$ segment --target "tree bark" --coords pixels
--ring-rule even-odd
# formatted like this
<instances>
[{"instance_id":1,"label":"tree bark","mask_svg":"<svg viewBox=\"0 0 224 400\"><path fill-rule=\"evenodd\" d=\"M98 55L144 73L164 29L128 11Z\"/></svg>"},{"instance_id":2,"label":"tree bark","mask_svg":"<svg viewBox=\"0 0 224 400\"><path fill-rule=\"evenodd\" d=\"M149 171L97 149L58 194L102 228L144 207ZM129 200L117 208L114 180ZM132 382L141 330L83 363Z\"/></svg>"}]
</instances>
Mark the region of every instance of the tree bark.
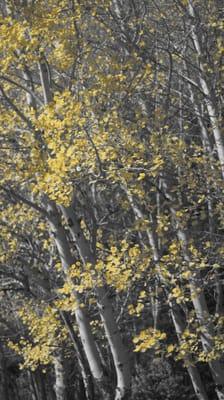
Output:
<instances>
[{"instance_id":1,"label":"tree bark","mask_svg":"<svg viewBox=\"0 0 224 400\"><path fill-rule=\"evenodd\" d=\"M60 314L63 321L69 333L70 338L71 340L77 356L80 369L83 382L83 384L85 391L85 396L86 400L94 400L94 386L93 384L91 372L85 358L85 355L82 348L78 338L68 317L65 312L61 311L60 310Z\"/></svg>"},{"instance_id":2,"label":"tree bark","mask_svg":"<svg viewBox=\"0 0 224 400\"><path fill-rule=\"evenodd\" d=\"M197 367L195 366L191 356L189 355L184 358L185 365L189 375L196 395L199 400L209 400L203 384ZM170 304L171 315L176 332L178 338L180 343L182 342L182 335L185 329L185 325L181 318L177 309L175 305L173 306L170 301L169 306Z\"/></svg>"},{"instance_id":3,"label":"tree bark","mask_svg":"<svg viewBox=\"0 0 224 400\"><path fill-rule=\"evenodd\" d=\"M224 151L223 136L221 130L219 126L218 115L215 103L212 92L207 81L205 77L206 73L203 64L203 53L201 47L200 41L196 29L196 25L198 21L196 19L196 15L192 0L188 1L189 22L192 26L192 38L197 55L198 59L199 83L200 81L201 88L205 96L205 102L207 109L216 146L221 168L222 174L223 179L224 177Z\"/></svg>"},{"instance_id":4,"label":"tree bark","mask_svg":"<svg viewBox=\"0 0 224 400\"><path fill-rule=\"evenodd\" d=\"M8 391L8 387L7 376L5 360L3 347L1 343L0 344L0 399L3 400L10 400L9 398Z\"/></svg>"},{"instance_id":5,"label":"tree bark","mask_svg":"<svg viewBox=\"0 0 224 400\"><path fill-rule=\"evenodd\" d=\"M106 288L102 287L96 287L96 292L98 300L98 305L102 322L103 324L112 355L116 372L117 382L115 400L120 400L125 398L130 389L131 379L131 372L129 355L127 350L123 344L122 339L117 324L116 324L113 311L112 306L107 294ZM94 268L95 262L95 258L88 242L85 238L75 214L75 213L71 206L66 208L62 206L61 207L62 212L68 223L68 226L77 248L83 263L91 263Z\"/></svg>"},{"instance_id":6,"label":"tree bark","mask_svg":"<svg viewBox=\"0 0 224 400\"><path fill-rule=\"evenodd\" d=\"M210 320L210 316L204 292L203 291L203 283L200 275L200 271L195 270L193 277L189 281L189 286L191 294L191 299L198 321L203 329L203 333L201 336L201 341L204 351L207 352L212 351L214 347L214 326ZM216 392L219 400L224 400L224 368L219 360L213 360L208 363L216 386ZM188 242L186 232L180 228L176 215L175 209L170 205L170 209L173 219L175 228L177 232L177 236L180 242L182 248L184 260L188 263L192 260L188 250Z\"/></svg>"},{"instance_id":7,"label":"tree bark","mask_svg":"<svg viewBox=\"0 0 224 400\"><path fill-rule=\"evenodd\" d=\"M66 400L66 388L64 372L62 357L61 353L59 351L54 357L54 362L55 380L55 384L54 386L56 397L57 400Z\"/></svg>"},{"instance_id":8,"label":"tree bark","mask_svg":"<svg viewBox=\"0 0 224 400\"><path fill-rule=\"evenodd\" d=\"M209 400L207 395L199 373L197 367L193 363L190 357L186 356L184 359L184 361L196 395L199 400ZM181 336L185 330L184 325L179 315L178 309L178 305L173 305L169 299L168 302L170 309L173 322L177 337L181 344ZM159 250L157 244L157 239L155 233L151 230L147 228L147 236L149 244L152 250L153 255L153 259L156 265L158 265L158 271L160 271L159 264L159 257L160 259ZM144 218L143 214L139 207L135 203L133 197L128 191L127 188L123 187L126 193L133 210L136 220ZM164 280L162 274L159 273L159 277L161 282L165 281Z\"/></svg>"},{"instance_id":9,"label":"tree bark","mask_svg":"<svg viewBox=\"0 0 224 400\"><path fill-rule=\"evenodd\" d=\"M53 98L50 87L50 81L49 72L47 66L47 64L45 60L41 59L38 64L40 75L41 83L44 99L45 106L46 105L53 100Z\"/></svg>"},{"instance_id":10,"label":"tree bark","mask_svg":"<svg viewBox=\"0 0 224 400\"><path fill-rule=\"evenodd\" d=\"M93 336L91 330L89 321L84 308L79 306L79 297L78 293L74 293L77 301L78 305L75 312L76 320L79 330L80 336L85 353L92 373L94 378L98 381L102 380L104 375L103 370L100 359ZM61 223L60 215L55 204L51 201L47 201L47 211L49 215L49 222L51 229L59 255L65 275L67 275L69 267L74 263L74 259L71 253L70 249L64 229Z\"/></svg>"}]
</instances>

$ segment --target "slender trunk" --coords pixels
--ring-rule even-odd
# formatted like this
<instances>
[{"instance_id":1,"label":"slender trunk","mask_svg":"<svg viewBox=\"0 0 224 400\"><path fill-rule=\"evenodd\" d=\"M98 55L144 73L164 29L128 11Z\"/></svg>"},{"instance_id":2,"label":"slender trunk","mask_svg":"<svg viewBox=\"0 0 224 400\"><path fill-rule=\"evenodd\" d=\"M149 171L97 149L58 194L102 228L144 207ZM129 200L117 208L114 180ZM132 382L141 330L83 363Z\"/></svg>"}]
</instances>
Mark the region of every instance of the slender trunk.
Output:
<instances>
[{"instance_id":1,"label":"slender trunk","mask_svg":"<svg viewBox=\"0 0 224 400\"><path fill-rule=\"evenodd\" d=\"M223 286L221 282L220 283L220 278L218 275L218 273L217 272L215 277L216 297L216 314L223 316L224 312L224 299Z\"/></svg>"},{"instance_id":2,"label":"slender trunk","mask_svg":"<svg viewBox=\"0 0 224 400\"><path fill-rule=\"evenodd\" d=\"M55 388L56 399L59 400L66 400L66 387L65 383L64 370L63 366L62 357L61 353L59 353L54 356L54 361L55 381L54 390Z\"/></svg>"},{"instance_id":3,"label":"slender trunk","mask_svg":"<svg viewBox=\"0 0 224 400\"><path fill-rule=\"evenodd\" d=\"M37 377L35 372L30 372L30 374L31 378L34 391L35 395L35 396L37 399L38 400L42 400L42 396L41 395L42 393L40 392L37 380Z\"/></svg>"},{"instance_id":4,"label":"slender trunk","mask_svg":"<svg viewBox=\"0 0 224 400\"><path fill-rule=\"evenodd\" d=\"M208 396L202 383L200 375L197 368L193 363L192 357L189 355L184 358L186 368L190 377L195 393L197 396L199 400L209 400ZM173 306L170 301L169 303L171 312L171 315L176 332L178 338L180 343L182 342L182 336L184 332L185 328L185 325L182 319L176 306L176 305Z\"/></svg>"},{"instance_id":5,"label":"slender trunk","mask_svg":"<svg viewBox=\"0 0 224 400\"><path fill-rule=\"evenodd\" d=\"M33 91L34 91L34 87L32 81L32 77L28 69L29 68L25 68L23 72L23 78L25 79L26 85L27 87ZM36 101L33 95L27 92L26 94L27 104L27 105L35 110L36 110Z\"/></svg>"},{"instance_id":6,"label":"slender trunk","mask_svg":"<svg viewBox=\"0 0 224 400\"><path fill-rule=\"evenodd\" d=\"M30 371L28 371L29 381L30 385L30 389L32 400L39 400L38 397L38 392L37 387L35 383L34 376L33 378L33 373Z\"/></svg>"},{"instance_id":7,"label":"slender trunk","mask_svg":"<svg viewBox=\"0 0 224 400\"><path fill-rule=\"evenodd\" d=\"M115 399L117 400L124 399L130 389L131 379L130 361L128 352L124 345L117 325L115 321L114 315L111 303L108 298L106 289L103 287L97 287L96 292L98 299L98 304L101 317L109 344L113 359L117 378L117 385ZM88 242L85 238L79 224L72 207L64 208L66 207L61 206L62 212L68 223L69 229L76 245L83 263L91 263L94 267L95 259Z\"/></svg>"},{"instance_id":8,"label":"slender trunk","mask_svg":"<svg viewBox=\"0 0 224 400\"><path fill-rule=\"evenodd\" d=\"M210 161L211 167L213 170L213 162L214 162L212 154L212 148L210 142L208 133L205 125L202 118L200 110L198 105L193 91L189 84L190 98L193 106L197 117L201 132L202 141L204 150L206 155L208 156ZM216 285L216 313L220 315L224 314L224 299L223 286L220 280L217 271L216 273L215 279ZM214 232L214 220L213 213L212 209L213 209L212 199L210 193L209 182L207 185L208 196L207 194L208 204L209 227L211 236Z\"/></svg>"},{"instance_id":9,"label":"slender trunk","mask_svg":"<svg viewBox=\"0 0 224 400\"><path fill-rule=\"evenodd\" d=\"M13 383L11 391L13 398L13 400L21 400L19 394L19 390L16 378ZM10 394L9 395L10 397Z\"/></svg>"},{"instance_id":10,"label":"slender trunk","mask_svg":"<svg viewBox=\"0 0 224 400\"><path fill-rule=\"evenodd\" d=\"M45 387L44 375L42 374L40 369L37 369L35 373L34 374L34 380L36 381L38 392L38 396L39 400L47 400L46 388Z\"/></svg>"},{"instance_id":11,"label":"slender trunk","mask_svg":"<svg viewBox=\"0 0 224 400\"><path fill-rule=\"evenodd\" d=\"M119 400L127 398L130 390L131 380L131 376L130 361L129 354L122 341L121 335L118 327L115 320L113 311L111 303L107 295L106 289L102 287L96 289L97 294L98 298L98 303L101 319L103 323L107 339L109 343L114 363L117 378L117 382L115 400Z\"/></svg>"},{"instance_id":12,"label":"slender trunk","mask_svg":"<svg viewBox=\"0 0 224 400\"><path fill-rule=\"evenodd\" d=\"M76 320L79 330L82 345L88 361L91 372L95 380L100 384L100 383L104 385L104 373L94 338L91 331L90 323L88 319L84 308L78 306L75 311ZM62 264L62 266L66 275L70 266L74 263L74 259L71 253L70 249L64 229L61 223L60 215L54 202L47 200L47 208L50 216L49 221L53 234L56 245ZM44 60L40 60L39 64L39 69L44 101L46 105L51 102L53 98L50 86L50 80L49 73L46 62ZM79 306L79 294L74 292L78 304ZM102 386L101 389L106 394Z\"/></svg>"},{"instance_id":13,"label":"slender trunk","mask_svg":"<svg viewBox=\"0 0 224 400\"><path fill-rule=\"evenodd\" d=\"M205 150L211 162L213 161L212 153L212 149L208 133L202 117L202 113L199 106L195 95L193 89L189 83L188 87L190 94L190 98L195 114L197 118L200 129L201 136L203 147Z\"/></svg>"},{"instance_id":14,"label":"slender trunk","mask_svg":"<svg viewBox=\"0 0 224 400\"><path fill-rule=\"evenodd\" d=\"M196 366L192 365L192 361L188 355L184 359L185 364L193 386L195 393L199 400L209 400L202 382L200 375ZM158 271L159 277L162 283L164 279L161 273L160 275L160 268L158 263L160 258L156 235L153 230L147 229L147 235L149 244L152 250L153 255L153 259L156 265L158 265ZM169 300L168 302L171 312L171 314L176 333L179 341L181 344L181 336L185 330L184 325L180 318L177 305L174 306ZM123 187L127 195L129 201L132 207L136 220L141 219L144 217L142 212L139 207L135 203L133 197L128 191L126 187Z\"/></svg>"},{"instance_id":15,"label":"slender trunk","mask_svg":"<svg viewBox=\"0 0 224 400\"><path fill-rule=\"evenodd\" d=\"M220 163L222 174L223 179L224 177L224 151L223 136L221 130L219 126L218 115L216 108L215 102L211 91L205 77L206 75L205 70L203 64L203 54L199 38L197 34L196 27L196 15L192 0L189 0L188 4L188 8L189 14L191 19L190 20L193 28L192 31L192 38L197 55L198 59L199 71L199 79L202 90L205 96L205 102L207 109L209 118L211 123L211 127L213 134L217 150L218 156Z\"/></svg>"},{"instance_id":16,"label":"slender trunk","mask_svg":"<svg viewBox=\"0 0 224 400\"><path fill-rule=\"evenodd\" d=\"M0 342L0 399L3 400L9 400L8 391L7 373L6 370L5 359L4 354L3 347Z\"/></svg>"},{"instance_id":17,"label":"slender trunk","mask_svg":"<svg viewBox=\"0 0 224 400\"><path fill-rule=\"evenodd\" d=\"M43 59L39 61L38 65L40 74L41 84L43 92L44 99L44 103L47 104L52 101L53 97L51 92L50 83L49 71L47 67L47 63Z\"/></svg>"},{"instance_id":18,"label":"slender trunk","mask_svg":"<svg viewBox=\"0 0 224 400\"><path fill-rule=\"evenodd\" d=\"M46 377L47 383L46 381L47 396L47 400L55 400L55 393L54 388L52 384L52 376L51 374L47 374Z\"/></svg>"},{"instance_id":19,"label":"slender trunk","mask_svg":"<svg viewBox=\"0 0 224 400\"><path fill-rule=\"evenodd\" d=\"M68 316L67 316L65 312L61 311L60 310L60 314L63 321L67 329L72 343L75 350L79 365L82 377L84 387L85 391L85 398L88 400L94 400L94 386L93 384L91 372L85 358L85 355L83 351L82 347L70 321Z\"/></svg>"},{"instance_id":20,"label":"slender trunk","mask_svg":"<svg viewBox=\"0 0 224 400\"><path fill-rule=\"evenodd\" d=\"M205 352L211 352L214 348L214 338L213 340L215 334L213 325L210 320L210 316L204 292L203 291L203 282L200 275L200 271L195 270L193 277L189 281L189 286L191 294L191 298L198 321L203 329L203 333L201 336L201 341L203 348ZM219 360L214 360L209 362L209 366L214 380L216 385L216 392L219 400L224 400L224 368ZM180 226L177 219L175 209L170 205L170 211L172 215L174 223L174 227L176 230L178 239L179 239L182 248L184 260L188 263L192 260L188 250L188 242L186 233Z\"/></svg>"},{"instance_id":21,"label":"slender trunk","mask_svg":"<svg viewBox=\"0 0 224 400\"><path fill-rule=\"evenodd\" d=\"M96 380L99 381L103 379L103 371L98 352L96 346L94 338L91 331L90 324L88 319L84 308L79 307L79 297L78 293L74 293L77 301L78 305L75 312L76 320L79 330L80 336L82 343L90 368L91 372ZM51 229L63 268L66 275L67 275L69 267L74 263L74 259L71 253L69 245L67 239L65 231L61 223L61 219L56 206L53 201L47 201L47 209L49 216L49 222Z\"/></svg>"}]
</instances>

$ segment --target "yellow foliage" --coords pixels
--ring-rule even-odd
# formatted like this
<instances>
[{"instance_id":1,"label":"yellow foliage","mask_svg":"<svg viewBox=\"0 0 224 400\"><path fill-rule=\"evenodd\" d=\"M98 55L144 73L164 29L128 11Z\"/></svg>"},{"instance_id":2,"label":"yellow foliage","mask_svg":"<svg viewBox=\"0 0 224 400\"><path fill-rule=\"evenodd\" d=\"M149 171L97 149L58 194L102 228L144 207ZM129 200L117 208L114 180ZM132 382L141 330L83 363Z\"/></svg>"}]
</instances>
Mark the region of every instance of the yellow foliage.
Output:
<instances>
[{"instance_id":1,"label":"yellow foliage","mask_svg":"<svg viewBox=\"0 0 224 400\"><path fill-rule=\"evenodd\" d=\"M62 326L57 314L57 310L47 306L43 307L42 314L36 312L30 304L28 304L19 310L18 314L24 325L28 328L29 337L28 339L20 338L19 343L8 342L8 346L23 358L21 368L29 368L34 371L39 365L46 365L52 362L53 351L56 345L62 343L67 337L66 329Z\"/></svg>"},{"instance_id":2,"label":"yellow foliage","mask_svg":"<svg viewBox=\"0 0 224 400\"><path fill-rule=\"evenodd\" d=\"M134 351L137 352L144 352L151 348L155 348L158 349L160 345L160 341L165 340L167 336L166 337L166 333L156 330L152 328L148 328L140 332L140 334L136 336L133 340L133 343L137 345L136 346Z\"/></svg>"}]
</instances>

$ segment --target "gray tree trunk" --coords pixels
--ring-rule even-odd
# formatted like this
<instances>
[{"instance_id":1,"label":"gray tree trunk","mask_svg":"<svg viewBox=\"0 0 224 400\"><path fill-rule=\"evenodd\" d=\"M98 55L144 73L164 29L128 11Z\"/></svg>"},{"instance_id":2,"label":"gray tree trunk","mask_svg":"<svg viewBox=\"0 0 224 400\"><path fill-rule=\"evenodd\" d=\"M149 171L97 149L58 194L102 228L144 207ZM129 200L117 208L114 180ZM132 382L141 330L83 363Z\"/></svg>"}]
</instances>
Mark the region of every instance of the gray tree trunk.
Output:
<instances>
[{"instance_id":1,"label":"gray tree trunk","mask_svg":"<svg viewBox=\"0 0 224 400\"><path fill-rule=\"evenodd\" d=\"M66 400L66 387L64 374L64 370L63 365L62 356L60 352L58 352L54 357L54 363L55 379L55 383L54 387L56 398L56 400Z\"/></svg>"},{"instance_id":2,"label":"gray tree trunk","mask_svg":"<svg viewBox=\"0 0 224 400\"><path fill-rule=\"evenodd\" d=\"M199 373L197 367L193 365L192 361L188 355L184 360L186 365L187 370L189 375L196 395L199 400L209 400L207 395ZM157 244L157 239L155 233L151 230L147 228L146 234L147 232L148 241L153 253L153 258L156 265L158 265L158 269L159 277L162 283L164 280L162 274L160 274L159 261L159 250ZM174 306L171 301L167 300L170 307L172 319L179 342L181 342L181 336L184 331L184 325L179 315L177 305ZM136 220L143 219L144 215L140 209L135 203L132 195L128 192L127 188L123 187L126 193L129 201L132 207Z\"/></svg>"}]
</instances>

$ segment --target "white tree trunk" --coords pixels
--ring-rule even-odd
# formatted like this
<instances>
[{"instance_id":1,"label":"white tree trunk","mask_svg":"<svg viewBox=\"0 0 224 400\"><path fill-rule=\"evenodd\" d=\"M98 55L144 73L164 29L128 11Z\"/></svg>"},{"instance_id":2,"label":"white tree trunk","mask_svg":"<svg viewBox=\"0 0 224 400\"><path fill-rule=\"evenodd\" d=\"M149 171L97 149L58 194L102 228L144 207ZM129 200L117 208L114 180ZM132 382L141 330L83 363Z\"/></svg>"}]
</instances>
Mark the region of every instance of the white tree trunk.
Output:
<instances>
[{"instance_id":1,"label":"white tree trunk","mask_svg":"<svg viewBox=\"0 0 224 400\"><path fill-rule=\"evenodd\" d=\"M62 357L60 353L59 353L54 357L54 361L55 381L54 389L55 389L56 400L66 400L66 389L64 373L63 365L62 361Z\"/></svg>"},{"instance_id":2,"label":"white tree trunk","mask_svg":"<svg viewBox=\"0 0 224 400\"><path fill-rule=\"evenodd\" d=\"M202 383L200 375L196 366L194 364L193 366L193 361L190 356L186 356L184 360L186 365L187 370L191 380L195 393L197 396L199 400L209 400L208 396ZM180 343L182 342L182 334L184 333L185 327L185 326L181 318L177 309L169 302L170 307L171 311L171 315L176 332Z\"/></svg>"},{"instance_id":3,"label":"white tree trunk","mask_svg":"<svg viewBox=\"0 0 224 400\"><path fill-rule=\"evenodd\" d=\"M72 343L75 350L78 361L85 390L85 395L87 400L94 400L94 387L92 377L88 363L86 362L86 358L80 343L79 338L78 338L70 321L65 312L61 311L60 310L60 314L63 321L67 329Z\"/></svg>"},{"instance_id":4,"label":"white tree trunk","mask_svg":"<svg viewBox=\"0 0 224 400\"><path fill-rule=\"evenodd\" d=\"M130 390L131 378L130 362L129 355L124 345L117 325L115 321L114 315L111 303L108 297L106 289L103 287L96 287L96 292L98 300L98 304L101 317L112 355L117 377L117 386L115 399L118 400L123 399L128 391ZM83 263L88 263L95 264L95 258L88 242L85 238L78 221L75 215L74 210L70 207L66 208L62 206L61 207L62 212L68 223L69 229L76 245Z\"/></svg>"},{"instance_id":5,"label":"white tree trunk","mask_svg":"<svg viewBox=\"0 0 224 400\"><path fill-rule=\"evenodd\" d=\"M213 134L217 150L218 156L220 163L222 174L223 179L224 177L224 151L223 136L221 131L219 127L218 115L212 93L207 82L205 78L206 74L203 64L203 53L201 48L200 41L197 34L195 24L196 16L192 0L189 0L188 5L189 14L191 18L192 30L192 38L197 54L198 58L199 72L199 80L201 88L204 93L205 97L205 103L207 107L208 115L211 123L211 127Z\"/></svg>"},{"instance_id":6,"label":"white tree trunk","mask_svg":"<svg viewBox=\"0 0 224 400\"><path fill-rule=\"evenodd\" d=\"M44 60L40 60L38 64L40 75L41 82L44 99L44 103L47 105L48 103L52 101L53 98L50 87L50 82L49 71L48 71L46 62Z\"/></svg>"},{"instance_id":7,"label":"white tree trunk","mask_svg":"<svg viewBox=\"0 0 224 400\"><path fill-rule=\"evenodd\" d=\"M189 375L195 392L199 400L209 400L204 387L199 373L197 367L192 364L189 356L185 356L184 360ZM153 253L153 259L156 265L158 265L158 273L161 282L165 281L161 273L160 275L160 270L158 262L159 262L159 250L157 244L157 239L153 230L147 229L146 234L147 232L148 241ZM173 322L178 339L181 344L181 336L184 331L184 325L180 317L178 312L177 305L174 306L171 301L168 300L168 302L170 309ZM132 195L128 192L127 188L123 186L133 210L136 220L143 219L144 215L140 209L135 203Z\"/></svg>"},{"instance_id":8,"label":"white tree trunk","mask_svg":"<svg viewBox=\"0 0 224 400\"><path fill-rule=\"evenodd\" d=\"M89 321L83 307L77 307L75 312L76 320L78 326L81 339L82 343L93 377L98 381L102 380L103 376L103 371L99 355L96 346L95 341L92 334ZM49 215L49 222L51 229L59 255L65 274L67 274L69 268L74 262L67 239L65 231L61 223L60 214L59 215L56 205L52 201L48 201L47 206L47 211ZM74 293L76 297L77 303L79 303L79 295L76 293Z\"/></svg>"},{"instance_id":9,"label":"white tree trunk","mask_svg":"<svg viewBox=\"0 0 224 400\"><path fill-rule=\"evenodd\" d=\"M215 334L214 331L214 326L210 320L210 316L205 296L203 289L203 282L201 278L199 270L195 270L194 274L189 280L189 286L191 294L191 299L198 321L203 329L203 332L201 336L201 341L203 348L205 352L211 352L214 348L214 342L213 338ZM219 400L224 400L224 367L219 360L215 360L208 363L216 386L216 392ZM177 234L179 240L182 248L184 260L188 263L192 260L188 250L188 242L187 237L185 231L180 228L176 215L175 209L170 205L170 210L173 218L174 224Z\"/></svg>"},{"instance_id":10,"label":"white tree trunk","mask_svg":"<svg viewBox=\"0 0 224 400\"><path fill-rule=\"evenodd\" d=\"M98 382L103 381L104 374L101 362L94 338L92 334L89 320L83 307L77 307L75 312L76 320L79 330L81 341L93 376ZM70 266L74 263L74 259L71 253L64 228L61 223L61 219L55 203L46 199L47 211L50 217L48 220L50 225L57 249L66 275ZM45 60L40 60L39 65L38 63L44 100L46 105L51 101L53 97L51 92L49 74ZM74 292L78 304L79 302L79 294Z\"/></svg>"}]
</instances>

